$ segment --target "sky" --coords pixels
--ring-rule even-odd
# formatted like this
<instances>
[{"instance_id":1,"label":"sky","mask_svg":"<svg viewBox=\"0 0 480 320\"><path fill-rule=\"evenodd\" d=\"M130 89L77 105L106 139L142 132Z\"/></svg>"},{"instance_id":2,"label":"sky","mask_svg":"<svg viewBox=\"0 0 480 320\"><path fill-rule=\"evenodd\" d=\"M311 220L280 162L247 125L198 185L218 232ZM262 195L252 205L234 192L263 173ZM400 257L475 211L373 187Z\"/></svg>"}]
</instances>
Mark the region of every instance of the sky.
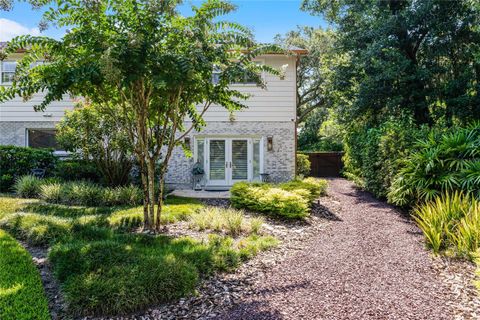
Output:
<instances>
[{"instance_id":1,"label":"sky","mask_svg":"<svg viewBox=\"0 0 480 320\"><path fill-rule=\"evenodd\" d=\"M267 43L272 41L276 34L284 34L288 31L300 26L327 27L326 23L320 16L313 16L300 10L301 0L232 0L238 7L237 11L225 17L225 20L234 21L250 28L253 32L258 42ZM60 39L66 30L53 29L49 29L41 33L39 32L38 25L42 14L42 10L32 10L30 5L16 2L13 10L8 12L0 11L0 41L7 41L15 36L27 34L36 35L44 35ZM191 12L190 8L192 4L198 6L203 1L197 0L185 1L179 11L185 15L189 15Z\"/></svg>"}]
</instances>

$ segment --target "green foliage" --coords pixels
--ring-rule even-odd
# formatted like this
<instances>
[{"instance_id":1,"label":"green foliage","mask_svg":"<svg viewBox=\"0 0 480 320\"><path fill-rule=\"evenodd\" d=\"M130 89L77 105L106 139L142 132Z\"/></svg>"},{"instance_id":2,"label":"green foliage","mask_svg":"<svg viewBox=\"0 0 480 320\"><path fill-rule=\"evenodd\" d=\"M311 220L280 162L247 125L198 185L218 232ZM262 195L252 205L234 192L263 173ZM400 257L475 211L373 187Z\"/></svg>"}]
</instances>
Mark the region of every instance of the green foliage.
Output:
<instances>
[{"instance_id":1,"label":"green foliage","mask_svg":"<svg viewBox=\"0 0 480 320\"><path fill-rule=\"evenodd\" d=\"M389 201L398 205L409 205L420 202L433 200L437 196L445 192L462 191L471 193L476 197L480 199L480 122L465 128L460 128L441 134L431 133L428 138L418 142L416 150L402 161L402 166L395 178L388 195Z\"/></svg>"},{"instance_id":2,"label":"green foliage","mask_svg":"<svg viewBox=\"0 0 480 320\"><path fill-rule=\"evenodd\" d=\"M252 235L245 238L240 241L238 245L240 252L240 256L242 260L250 259L262 251L265 251L277 246L280 243L277 239L271 236L264 236Z\"/></svg>"},{"instance_id":3,"label":"green foliage","mask_svg":"<svg viewBox=\"0 0 480 320\"><path fill-rule=\"evenodd\" d=\"M198 211L191 215L188 221L191 228L197 229L201 231L206 230L212 230L218 232L224 232L228 235L237 236L243 233L251 233L256 234L260 233L262 227L264 222L263 218L259 217L253 218L246 218L244 212L239 210L229 208L207 207Z\"/></svg>"},{"instance_id":4,"label":"green foliage","mask_svg":"<svg viewBox=\"0 0 480 320\"><path fill-rule=\"evenodd\" d=\"M310 174L311 168L311 164L308 155L299 153L297 153L296 164L297 173L295 174L303 176L307 176Z\"/></svg>"},{"instance_id":5,"label":"green foliage","mask_svg":"<svg viewBox=\"0 0 480 320\"><path fill-rule=\"evenodd\" d=\"M48 308L48 301L45 296L41 279L36 266L34 264L28 252L14 239L1 229L0 231L0 318L6 320L12 319L21 320L27 320L31 319L46 320L51 319Z\"/></svg>"},{"instance_id":6,"label":"green foliage","mask_svg":"<svg viewBox=\"0 0 480 320\"><path fill-rule=\"evenodd\" d=\"M414 1L384 1L370 0L362 1L340 0L304 0L303 9L326 17L328 21L336 25L337 41L334 45L339 62L334 68L333 87L329 94L335 96L339 104L337 110L342 123L348 127L354 122L372 123L375 127L391 118L400 119L412 116L415 125L442 123L449 125L456 122L464 123L480 117L480 97L478 83L480 68L479 52L480 48L477 44L480 39L480 29L471 27L480 23L480 8L475 1L438 1L434 0Z\"/></svg>"},{"instance_id":7,"label":"green foliage","mask_svg":"<svg viewBox=\"0 0 480 320\"><path fill-rule=\"evenodd\" d=\"M165 201L162 213L162 223L167 224L173 223L179 221L187 221L191 215L205 206L199 200L188 198L182 198L169 195ZM129 208L117 210L109 216L108 221L110 226L116 229L127 230L133 230L143 225L143 207L135 207L133 208Z\"/></svg>"},{"instance_id":8,"label":"green foliage","mask_svg":"<svg viewBox=\"0 0 480 320\"><path fill-rule=\"evenodd\" d=\"M338 122L334 109L330 109L329 111L322 109L314 110L306 119L298 135L298 149L305 152L336 151L343 151L343 127Z\"/></svg>"},{"instance_id":9,"label":"green foliage","mask_svg":"<svg viewBox=\"0 0 480 320\"><path fill-rule=\"evenodd\" d=\"M96 105L83 103L79 103L74 110L67 112L65 116L57 126L57 138L59 143L65 150L73 152L78 152L84 160L83 163L95 163L95 168L101 175L103 181L109 186L115 186L126 185L129 181L129 174L133 165L132 145L129 141L126 129L126 125L120 121L122 117L115 117L110 113L117 114L121 111L113 107L106 108L101 105ZM85 167L78 173L91 173L89 172L82 172L92 168ZM69 162L70 166L75 166L76 162ZM73 171L70 175L74 175Z\"/></svg>"},{"instance_id":10,"label":"green foliage","mask_svg":"<svg viewBox=\"0 0 480 320\"><path fill-rule=\"evenodd\" d=\"M93 182L100 182L102 177L96 166L93 162L88 160L74 159L69 159L60 161L56 164L53 175L58 178L64 181L74 181L85 180Z\"/></svg>"},{"instance_id":11,"label":"green foliage","mask_svg":"<svg viewBox=\"0 0 480 320\"><path fill-rule=\"evenodd\" d=\"M438 196L432 201L426 203L418 207L414 211L414 218L420 228L423 232L425 236L427 244L436 254L447 249L454 249L457 254L463 256L469 256L478 250L480 243L480 204L475 198L456 192Z\"/></svg>"},{"instance_id":12,"label":"green foliage","mask_svg":"<svg viewBox=\"0 0 480 320\"><path fill-rule=\"evenodd\" d=\"M269 184L264 184L240 182L235 184L231 189L231 202L234 207L239 208L244 208L256 211L268 213L286 218L293 219L304 218L309 215L309 201L310 193L304 189L296 189L291 191L287 191Z\"/></svg>"},{"instance_id":13,"label":"green foliage","mask_svg":"<svg viewBox=\"0 0 480 320\"><path fill-rule=\"evenodd\" d=\"M288 191L302 190L306 190L309 192L308 199L310 201L316 200L319 196L325 196L327 192L328 182L325 180L311 177L300 180L295 180L277 185L282 189Z\"/></svg>"},{"instance_id":14,"label":"green foliage","mask_svg":"<svg viewBox=\"0 0 480 320\"><path fill-rule=\"evenodd\" d=\"M399 161L407 157L409 153L413 151L417 139L423 136L428 132L428 128L417 128L409 121L390 121L386 122L379 127L372 127L360 125L352 128L346 135L346 139L345 154L343 159L344 165L344 173L346 177L354 181L358 185L371 192L376 196L382 198L386 197L389 189L396 175L400 169L401 165Z\"/></svg>"},{"instance_id":15,"label":"green foliage","mask_svg":"<svg viewBox=\"0 0 480 320\"><path fill-rule=\"evenodd\" d=\"M476 273L477 279L480 279L480 250L478 250L476 254L476 256L475 261L477 265L477 269ZM480 280L475 280L474 283L478 290L480 291Z\"/></svg>"},{"instance_id":16,"label":"green foliage","mask_svg":"<svg viewBox=\"0 0 480 320\"><path fill-rule=\"evenodd\" d=\"M19 197L26 198L34 198L38 197L41 191L42 180L31 175L27 175L18 178L15 183L13 187L14 191Z\"/></svg>"},{"instance_id":17,"label":"green foliage","mask_svg":"<svg viewBox=\"0 0 480 320\"><path fill-rule=\"evenodd\" d=\"M6 192L10 191L16 179L24 175L31 174L31 170L37 168L46 169L46 174L50 175L58 159L53 155L52 150L31 148L27 147L5 146L0 146L0 192Z\"/></svg>"},{"instance_id":18,"label":"green foliage","mask_svg":"<svg viewBox=\"0 0 480 320\"><path fill-rule=\"evenodd\" d=\"M59 182L46 179L38 179L32 176L22 176L16 183L14 187L17 194L22 197L38 197L47 202L71 205L94 206L106 206L127 205L132 206L142 203L143 193L138 187L132 185L112 188L106 188L90 182L85 181L75 182Z\"/></svg>"}]
</instances>

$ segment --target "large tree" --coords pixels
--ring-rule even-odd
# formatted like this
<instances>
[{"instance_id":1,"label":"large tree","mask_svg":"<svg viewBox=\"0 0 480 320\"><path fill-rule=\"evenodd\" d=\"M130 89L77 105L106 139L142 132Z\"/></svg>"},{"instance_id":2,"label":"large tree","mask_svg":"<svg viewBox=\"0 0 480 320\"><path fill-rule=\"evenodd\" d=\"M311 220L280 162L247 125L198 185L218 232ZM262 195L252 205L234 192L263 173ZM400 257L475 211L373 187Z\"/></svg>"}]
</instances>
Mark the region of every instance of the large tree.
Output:
<instances>
[{"instance_id":1,"label":"large tree","mask_svg":"<svg viewBox=\"0 0 480 320\"><path fill-rule=\"evenodd\" d=\"M211 105L220 105L231 111L243 108L242 99L247 99L246 95L229 87L232 80L246 73L257 81L258 85L263 85L259 74L263 71L279 74L275 69L253 63L251 59L260 54L277 50L274 46L257 47L249 30L240 25L218 19L236 8L233 4L218 0L207 0L199 7L192 7L193 14L187 17L180 15L176 10L179 0L101 0L93 1L59 0L44 14L44 21L62 27L68 27L69 31L59 40L43 37L24 36L15 38L7 45L7 54L23 48L28 50L20 62L12 86L0 89L0 103L18 95L28 99L34 92L45 91L45 100L35 108L40 110L67 94L87 99L106 110L113 105L125 121L127 133L140 167L142 182L144 189L144 228L160 230L164 178L173 148L182 145L183 138L193 130L200 130L204 125L203 116ZM36 60L46 60L45 64L30 66ZM214 77L214 71L220 73L220 77Z\"/></svg>"},{"instance_id":2,"label":"large tree","mask_svg":"<svg viewBox=\"0 0 480 320\"><path fill-rule=\"evenodd\" d=\"M313 13L323 15L337 28L339 39L336 45L339 51L348 57L348 61L336 69L336 91L343 97L343 107L339 111L345 123L354 123L363 119L375 125L382 122L387 118L412 117L416 124L422 124L463 122L480 117L480 1L464 0L453 1L435 0L368 0L364 1L350 0L305 0L302 8Z\"/></svg>"}]
</instances>

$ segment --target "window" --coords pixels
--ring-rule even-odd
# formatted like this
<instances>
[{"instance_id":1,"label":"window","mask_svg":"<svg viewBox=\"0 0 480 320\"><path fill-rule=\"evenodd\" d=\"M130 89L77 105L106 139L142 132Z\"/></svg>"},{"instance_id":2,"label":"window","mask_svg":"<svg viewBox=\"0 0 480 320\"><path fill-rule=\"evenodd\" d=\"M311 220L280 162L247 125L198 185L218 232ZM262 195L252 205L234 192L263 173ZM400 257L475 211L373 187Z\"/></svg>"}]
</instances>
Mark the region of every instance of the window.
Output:
<instances>
[{"instance_id":1,"label":"window","mask_svg":"<svg viewBox=\"0 0 480 320\"><path fill-rule=\"evenodd\" d=\"M55 129L27 129L28 145L29 147L38 148L52 148L57 151L61 150L56 140L55 135Z\"/></svg>"},{"instance_id":2,"label":"window","mask_svg":"<svg viewBox=\"0 0 480 320\"><path fill-rule=\"evenodd\" d=\"M196 163L199 163L203 169L204 167L204 139L197 139L196 142Z\"/></svg>"},{"instance_id":3,"label":"window","mask_svg":"<svg viewBox=\"0 0 480 320\"><path fill-rule=\"evenodd\" d=\"M255 139L253 142L253 180L260 180L261 161L261 157L260 153L261 147L260 142L261 144L261 140Z\"/></svg>"},{"instance_id":4,"label":"window","mask_svg":"<svg viewBox=\"0 0 480 320\"><path fill-rule=\"evenodd\" d=\"M221 74L221 69L219 67L215 66L212 73L212 82L215 86L216 85L219 83Z\"/></svg>"},{"instance_id":5,"label":"window","mask_svg":"<svg viewBox=\"0 0 480 320\"><path fill-rule=\"evenodd\" d=\"M254 85L258 84L257 83L252 75L246 72L244 74L240 76L231 83L234 84L253 85ZM264 62L259 61L255 61L256 65L260 65ZM263 77L263 74L260 76Z\"/></svg>"},{"instance_id":6,"label":"window","mask_svg":"<svg viewBox=\"0 0 480 320\"><path fill-rule=\"evenodd\" d=\"M17 62L13 61L3 61L0 66L1 76L0 83L3 84L7 84L12 83L14 79Z\"/></svg>"}]
</instances>

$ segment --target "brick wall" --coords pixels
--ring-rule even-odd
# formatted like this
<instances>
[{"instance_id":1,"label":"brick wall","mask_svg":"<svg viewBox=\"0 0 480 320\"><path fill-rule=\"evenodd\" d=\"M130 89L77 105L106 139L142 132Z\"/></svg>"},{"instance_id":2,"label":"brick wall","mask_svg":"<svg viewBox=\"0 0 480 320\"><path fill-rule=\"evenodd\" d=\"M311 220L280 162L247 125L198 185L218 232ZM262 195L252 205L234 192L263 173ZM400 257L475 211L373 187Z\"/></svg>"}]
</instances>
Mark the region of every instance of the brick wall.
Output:
<instances>
[{"instance_id":1,"label":"brick wall","mask_svg":"<svg viewBox=\"0 0 480 320\"><path fill-rule=\"evenodd\" d=\"M36 129L51 128L55 128L55 122L41 121L33 121L31 122L0 122L0 145L5 145L26 146L26 129Z\"/></svg>"},{"instance_id":2,"label":"brick wall","mask_svg":"<svg viewBox=\"0 0 480 320\"><path fill-rule=\"evenodd\" d=\"M205 136L252 135L264 137L264 172L269 173L272 181L278 182L291 180L295 174L295 123L293 122L208 122L207 126L200 132L193 132L189 135L191 138L190 147L193 153L194 136L198 135ZM193 157L187 158L181 148L176 148L169 163L169 168L166 179L166 183L178 188L192 188L192 177L191 170L194 164ZM273 136L273 151L267 151L266 139L267 136Z\"/></svg>"}]
</instances>

